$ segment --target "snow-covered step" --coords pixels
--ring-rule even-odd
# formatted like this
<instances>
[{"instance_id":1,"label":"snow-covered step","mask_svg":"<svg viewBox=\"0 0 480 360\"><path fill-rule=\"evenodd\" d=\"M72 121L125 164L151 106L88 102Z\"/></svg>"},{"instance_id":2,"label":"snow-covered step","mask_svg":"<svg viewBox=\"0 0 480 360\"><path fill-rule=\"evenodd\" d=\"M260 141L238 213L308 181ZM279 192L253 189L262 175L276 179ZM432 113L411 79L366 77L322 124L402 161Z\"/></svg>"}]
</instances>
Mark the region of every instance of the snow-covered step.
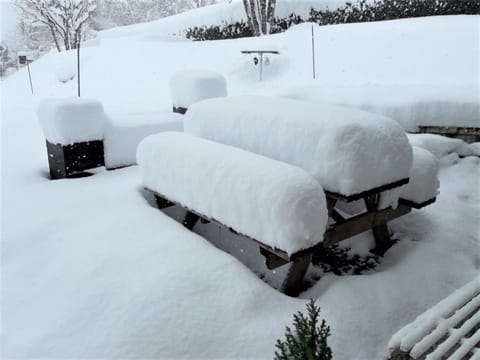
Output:
<instances>
[{"instance_id":1,"label":"snow-covered step","mask_svg":"<svg viewBox=\"0 0 480 360\"><path fill-rule=\"evenodd\" d=\"M169 83L171 96L173 104L173 111L184 114L191 105L202 100L211 98L228 96L226 79L221 74L208 70L191 70L177 71L171 78Z\"/></svg>"},{"instance_id":2,"label":"snow-covered step","mask_svg":"<svg viewBox=\"0 0 480 360\"><path fill-rule=\"evenodd\" d=\"M177 113L173 113L168 111L155 111L151 112L144 112L115 114L111 114L106 122L104 130L104 138L105 166L109 169L113 169L132 165L136 164L136 153L137 147L141 140L150 135L164 131L183 131L183 116Z\"/></svg>"},{"instance_id":3,"label":"snow-covered step","mask_svg":"<svg viewBox=\"0 0 480 360\"><path fill-rule=\"evenodd\" d=\"M476 358L480 355L480 276L476 276L472 281L456 291L421 315L413 322L398 331L389 341L388 348L391 360L422 359L430 360L439 359L460 360Z\"/></svg>"},{"instance_id":4,"label":"snow-covered step","mask_svg":"<svg viewBox=\"0 0 480 360\"><path fill-rule=\"evenodd\" d=\"M326 104L271 97L249 96L210 99L192 105L186 115L185 124L185 131L211 140L237 147L303 168L317 179L326 191L348 196L357 194L407 179L412 165L412 150L404 131L399 124L388 118L366 112Z\"/></svg>"},{"instance_id":5,"label":"snow-covered step","mask_svg":"<svg viewBox=\"0 0 480 360\"><path fill-rule=\"evenodd\" d=\"M328 215L325 196L322 188L313 177L300 168L236 148L206 140L192 135L178 132L166 132L150 136L143 140L138 147L137 158L144 186L167 199L209 219L214 220L273 249L278 249L290 255L318 244L323 240Z\"/></svg>"}]
</instances>

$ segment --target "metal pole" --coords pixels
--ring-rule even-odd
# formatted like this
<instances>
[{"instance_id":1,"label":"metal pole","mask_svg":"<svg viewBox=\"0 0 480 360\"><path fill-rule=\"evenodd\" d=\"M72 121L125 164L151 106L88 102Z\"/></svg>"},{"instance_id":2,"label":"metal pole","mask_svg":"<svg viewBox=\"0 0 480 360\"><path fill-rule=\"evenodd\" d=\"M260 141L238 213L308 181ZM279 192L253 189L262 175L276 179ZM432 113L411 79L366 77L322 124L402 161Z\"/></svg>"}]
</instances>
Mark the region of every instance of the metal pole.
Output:
<instances>
[{"instance_id":1,"label":"metal pole","mask_svg":"<svg viewBox=\"0 0 480 360\"><path fill-rule=\"evenodd\" d=\"M33 94L34 94L33 86L32 81L30 69L29 65L30 61L29 60L25 61L27 62L27 66L29 78L30 86L32 95Z\"/></svg>"},{"instance_id":2,"label":"metal pole","mask_svg":"<svg viewBox=\"0 0 480 360\"><path fill-rule=\"evenodd\" d=\"M259 53L260 57L260 76L259 81L262 81L263 71L263 52L261 52Z\"/></svg>"},{"instance_id":3,"label":"metal pole","mask_svg":"<svg viewBox=\"0 0 480 360\"><path fill-rule=\"evenodd\" d=\"M313 79L317 78L316 77L315 60L315 54L314 37L314 29L313 24L311 29L312 43L312 61Z\"/></svg>"},{"instance_id":4,"label":"metal pole","mask_svg":"<svg viewBox=\"0 0 480 360\"><path fill-rule=\"evenodd\" d=\"M78 92L78 96L79 98L81 94L80 87L80 50L81 36L79 32L79 35L77 47L77 82Z\"/></svg>"}]
</instances>

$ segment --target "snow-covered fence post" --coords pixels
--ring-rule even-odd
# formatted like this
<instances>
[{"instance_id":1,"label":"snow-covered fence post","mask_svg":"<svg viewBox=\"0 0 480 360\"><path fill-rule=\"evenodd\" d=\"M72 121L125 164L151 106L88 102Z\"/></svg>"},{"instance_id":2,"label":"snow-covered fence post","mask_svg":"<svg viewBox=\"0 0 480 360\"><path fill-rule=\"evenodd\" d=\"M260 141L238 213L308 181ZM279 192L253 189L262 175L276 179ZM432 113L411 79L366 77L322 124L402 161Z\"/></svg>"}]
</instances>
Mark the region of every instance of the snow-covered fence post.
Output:
<instances>
[{"instance_id":1,"label":"snow-covered fence post","mask_svg":"<svg viewBox=\"0 0 480 360\"><path fill-rule=\"evenodd\" d=\"M57 179L89 175L83 171L104 165L103 130L106 117L101 103L95 100L75 98L65 99L47 99L40 103L37 114L45 135L51 179Z\"/></svg>"},{"instance_id":2,"label":"snow-covered fence post","mask_svg":"<svg viewBox=\"0 0 480 360\"><path fill-rule=\"evenodd\" d=\"M226 80L223 75L212 71L198 70L177 71L170 80L170 89L173 106L173 112L185 114L189 106L199 101L211 98L224 97L228 95L227 85Z\"/></svg>"}]
</instances>

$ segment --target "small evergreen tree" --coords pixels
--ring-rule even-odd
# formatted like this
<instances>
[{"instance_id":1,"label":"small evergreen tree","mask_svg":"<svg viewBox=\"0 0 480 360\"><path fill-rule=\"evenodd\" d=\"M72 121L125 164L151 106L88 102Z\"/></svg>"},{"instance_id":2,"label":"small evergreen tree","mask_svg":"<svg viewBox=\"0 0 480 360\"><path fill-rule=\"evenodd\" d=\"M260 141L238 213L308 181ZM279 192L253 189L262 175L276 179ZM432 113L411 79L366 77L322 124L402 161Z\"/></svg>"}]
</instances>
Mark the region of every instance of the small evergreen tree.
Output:
<instances>
[{"instance_id":1,"label":"small evergreen tree","mask_svg":"<svg viewBox=\"0 0 480 360\"><path fill-rule=\"evenodd\" d=\"M307 317L300 311L294 314L294 332L287 326L286 328L285 341L277 340L276 345L277 351L275 351L275 360L332 360L332 352L327 343L327 339L330 335L330 328L326 323L324 319L321 320L320 326L318 326L319 320L320 308L316 306L315 302L312 298L307 305Z\"/></svg>"}]
</instances>

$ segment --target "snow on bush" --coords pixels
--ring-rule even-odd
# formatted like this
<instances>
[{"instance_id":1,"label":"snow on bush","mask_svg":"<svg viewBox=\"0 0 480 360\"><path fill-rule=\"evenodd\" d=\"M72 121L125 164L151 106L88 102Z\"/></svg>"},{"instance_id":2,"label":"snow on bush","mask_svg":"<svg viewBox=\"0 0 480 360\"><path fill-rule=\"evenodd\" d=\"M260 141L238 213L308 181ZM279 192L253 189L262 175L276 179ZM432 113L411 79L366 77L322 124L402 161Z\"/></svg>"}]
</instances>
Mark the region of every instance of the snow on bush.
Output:
<instances>
[{"instance_id":1,"label":"snow on bush","mask_svg":"<svg viewBox=\"0 0 480 360\"><path fill-rule=\"evenodd\" d=\"M105 164L107 168L115 168L132 165L136 163L136 152L138 144L146 137L153 134L164 131L183 131L183 115L170 112L151 112L147 113L138 113L111 115L104 125L104 138Z\"/></svg>"},{"instance_id":2,"label":"snow on bush","mask_svg":"<svg viewBox=\"0 0 480 360\"><path fill-rule=\"evenodd\" d=\"M185 123L185 131L205 138L248 150L265 156L301 167L314 176L326 190L347 195L351 195L400 180L408 177L412 161L412 151L403 129L393 120L366 112L325 104L270 97L242 96L207 100L192 106L186 114Z\"/></svg>"},{"instance_id":3,"label":"snow on bush","mask_svg":"<svg viewBox=\"0 0 480 360\"><path fill-rule=\"evenodd\" d=\"M256 239L274 248L283 250L289 254L312 246L322 241L327 219L327 213L325 195L320 185L308 174L299 168L239 149L210 141L181 132L165 132L147 137L141 142L137 151L137 158L144 186L208 217L215 219L241 233Z\"/></svg>"},{"instance_id":4,"label":"snow on bush","mask_svg":"<svg viewBox=\"0 0 480 360\"><path fill-rule=\"evenodd\" d=\"M402 187L400 194L401 198L420 204L429 200L437 196L440 183L438 179L439 163L436 157L430 152L421 148L413 146L413 164L410 173L410 180L408 184Z\"/></svg>"},{"instance_id":5,"label":"snow on bush","mask_svg":"<svg viewBox=\"0 0 480 360\"><path fill-rule=\"evenodd\" d=\"M177 107L189 108L189 106L198 101L210 98L227 96L227 84L225 79L222 75L212 71L198 70L183 70L175 73L171 78L169 83L172 101L174 106Z\"/></svg>"},{"instance_id":6,"label":"snow on bush","mask_svg":"<svg viewBox=\"0 0 480 360\"><path fill-rule=\"evenodd\" d=\"M54 99L47 99L42 101L39 105L37 111L37 115L46 138L50 143L57 144L67 145L75 143L96 140L101 140L103 137L103 129L106 117L102 105L98 100L78 98L74 98Z\"/></svg>"}]
</instances>

